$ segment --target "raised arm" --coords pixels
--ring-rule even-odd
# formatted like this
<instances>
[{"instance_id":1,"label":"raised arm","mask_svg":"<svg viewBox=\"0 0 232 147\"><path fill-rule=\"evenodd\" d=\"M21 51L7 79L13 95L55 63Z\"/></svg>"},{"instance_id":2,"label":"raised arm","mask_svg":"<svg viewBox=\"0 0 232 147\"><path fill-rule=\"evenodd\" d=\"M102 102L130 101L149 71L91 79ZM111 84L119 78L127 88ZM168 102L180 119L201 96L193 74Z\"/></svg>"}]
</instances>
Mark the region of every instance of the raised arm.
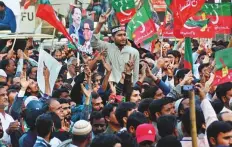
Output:
<instances>
[{"instance_id":1,"label":"raised arm","mask_svg":"<svg viewBox=\"0 0 232 147\"><path fill-rule=\"evenodd\" d=\"M98 34L99 34L104 23L106 23L107 20L111 12L111 11L109 8L106 13L101 15L99 18L99 19L96 29L95 28L94 33L91 40L91 44L92 48L99 50L102 50L107 49L107 44L109 43L100 40Z\"/></svg>"}]
</instances>

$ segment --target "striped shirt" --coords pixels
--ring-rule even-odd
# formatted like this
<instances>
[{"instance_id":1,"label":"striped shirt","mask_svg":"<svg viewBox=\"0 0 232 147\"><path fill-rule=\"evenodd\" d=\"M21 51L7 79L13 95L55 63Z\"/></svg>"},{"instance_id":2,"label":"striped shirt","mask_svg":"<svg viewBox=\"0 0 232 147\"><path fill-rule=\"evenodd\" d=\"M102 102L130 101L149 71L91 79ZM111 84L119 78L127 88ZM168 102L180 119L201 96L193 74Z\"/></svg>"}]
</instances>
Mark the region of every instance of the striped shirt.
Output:
<instances>
[{"instance_id":1,"label":"striped shirt","mask_svg":"<svg viewBox=\"0 0 232 147\"><path fill-rule=\"evenodd\" d=\"M132 56L130 57L134 57L135 61L134 67L132 75L132 80L134 84L138 81L139 75L139 52L134 48L130 46L125 46L120 52L120 49L114 44L116 43L110 43L102 41L101 41L97 35L98 34L94 34L91 40L91 45L93 48L94 49L101 50L99 51L105 50L107 51L107 55L106 60L110 65L111 63L112 72L110 76L109 81L112 81L117 83L120 81L122 73L124 70L125 64L128 63L130 55Z\"/></svg>"},{"instance_id":2,"label":"striped shirt","mask_svg":"<svg viewBox=\"0 0 232 147\"><path fill-rule=\"evenodd\" d=\"M37 136L37 138L36 142L33 147L51 147L51 146L44 138Z\"/></svg>"}]
</instances>

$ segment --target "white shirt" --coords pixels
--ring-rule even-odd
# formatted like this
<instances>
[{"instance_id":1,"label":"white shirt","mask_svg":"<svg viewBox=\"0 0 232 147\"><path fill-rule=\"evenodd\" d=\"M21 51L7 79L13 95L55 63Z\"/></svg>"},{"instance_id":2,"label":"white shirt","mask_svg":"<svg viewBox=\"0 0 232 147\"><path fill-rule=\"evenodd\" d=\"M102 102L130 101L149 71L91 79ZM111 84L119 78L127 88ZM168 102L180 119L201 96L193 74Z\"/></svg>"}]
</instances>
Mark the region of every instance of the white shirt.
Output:
<instances>
[{"instance_id":1,"label":"white shirt","mask_svg":"<svg viewBox=\"0 0 232 147\"><path fill-rule=\"evenodd\" d=\"M135 65L134 63L134 68L132 74L132 80L134 84L138 81L139 75L139 61L140 59L138 50L130 46L124 46L124 47L120 52L120 49L114 44L116 43L110 43L103 41L100 40L98 35L96 34L95 33L91 39L91 44L92 48L102 51L102 50L106 50L107 52L106 63L107 61L110 65L111 63L112 70L111 74L109 78L109 81L112 81L118 83L120 80L122 76L122 72L124 71L125 64L128 63L130 55L131 55L132 58L134 55Z\"/></svg>"},{"instance_id":2,"label":"white shirt","mask_svg":"<svg viewBox=\"0 0 232 147\"><path fill-rule=\"evenodd\" d=\"M1 112L0 114L0 118L1 120L4 133L3 137L0 139L0 140L4 142L4 143L11 144L11 140L10 135L7 134L6 131L8 128L11 122L14 122L14 120L9 114L5 113L5 118Z\"/></svg>"},{"instance_id":3,"label":"white shirt","mask_svg":"<svg viewBox=\"0 0 232 147\"><path fill-rule=\"evenodd\" d=\"M209 147L209 146L206 135L202 135L204 136L198 136L197 141L197 143L198 147ZM182 147L192 147L192 138L190 137L184 137L181 141L180 140Z\"/></svg>"},{"instance_id":4,"label":"white shirt","mask_svg":"<svg viewBox=\"0 0 232 147\"><path fill-rule=\"evenodd\" d=\"M62 143L58 138L54 137L50 140L50 143L51 147L56 147L60 145Z\"/></svg>"},{"instance_id":5,"label":"white shirt","mask_svg":"<svg viewBox=\"0 0 232 147\"><path fill-rule=\"evenodd\" d=\"M220 113L227 112L232 113L232 111L224 106Z\"/></svg>"}]
</instances>

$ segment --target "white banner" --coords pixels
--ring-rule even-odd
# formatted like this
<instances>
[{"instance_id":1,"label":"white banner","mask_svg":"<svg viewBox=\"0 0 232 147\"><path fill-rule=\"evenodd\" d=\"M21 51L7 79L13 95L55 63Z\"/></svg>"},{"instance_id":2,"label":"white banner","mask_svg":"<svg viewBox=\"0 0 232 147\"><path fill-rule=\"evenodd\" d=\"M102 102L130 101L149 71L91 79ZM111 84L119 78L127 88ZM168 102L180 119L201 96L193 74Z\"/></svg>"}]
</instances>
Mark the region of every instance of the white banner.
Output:
<instances>
[{"instance_id":1,"label":"white banner","mask_svg":"<svg viewBox=\"0 0 232 147\"><path fill-rule=\"evenodd\" d=\"M39 58L37 74L37 77L38 85L40 89L44 94L45 92L45 82L43 74L44 64L46 65L50 72L50 76L49 80L50 84L51 92L52 95L53 88L54 86L59 73L62 66L58 61L45 51L42 49L40 49Z\"/></svg>"}]
</instances>

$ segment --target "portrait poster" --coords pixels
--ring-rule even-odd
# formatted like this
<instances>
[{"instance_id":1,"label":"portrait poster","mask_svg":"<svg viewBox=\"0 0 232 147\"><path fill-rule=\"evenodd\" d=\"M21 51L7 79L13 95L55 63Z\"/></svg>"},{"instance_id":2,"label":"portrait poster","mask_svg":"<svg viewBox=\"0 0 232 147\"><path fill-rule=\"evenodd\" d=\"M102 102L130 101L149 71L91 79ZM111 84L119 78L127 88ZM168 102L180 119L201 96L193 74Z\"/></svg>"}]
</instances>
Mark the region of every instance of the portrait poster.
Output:
<instances>
[{"instance_id":1,"label":"portrait poster","mask_svg":"<svg viewBox=\"0 0 232 147\"><path fill-rule=\"evenodd\" d=\"M92 48L90 45L90 43L94 29L94 24L93 20L92 20L88 18L84 18L82 14L82 10L80 8L73 6L74 7L70 7L69 20L69 33L73 40L73 41L81 52L84 52L88 54L92 54Z\"/></svg>"}]
</instances>

